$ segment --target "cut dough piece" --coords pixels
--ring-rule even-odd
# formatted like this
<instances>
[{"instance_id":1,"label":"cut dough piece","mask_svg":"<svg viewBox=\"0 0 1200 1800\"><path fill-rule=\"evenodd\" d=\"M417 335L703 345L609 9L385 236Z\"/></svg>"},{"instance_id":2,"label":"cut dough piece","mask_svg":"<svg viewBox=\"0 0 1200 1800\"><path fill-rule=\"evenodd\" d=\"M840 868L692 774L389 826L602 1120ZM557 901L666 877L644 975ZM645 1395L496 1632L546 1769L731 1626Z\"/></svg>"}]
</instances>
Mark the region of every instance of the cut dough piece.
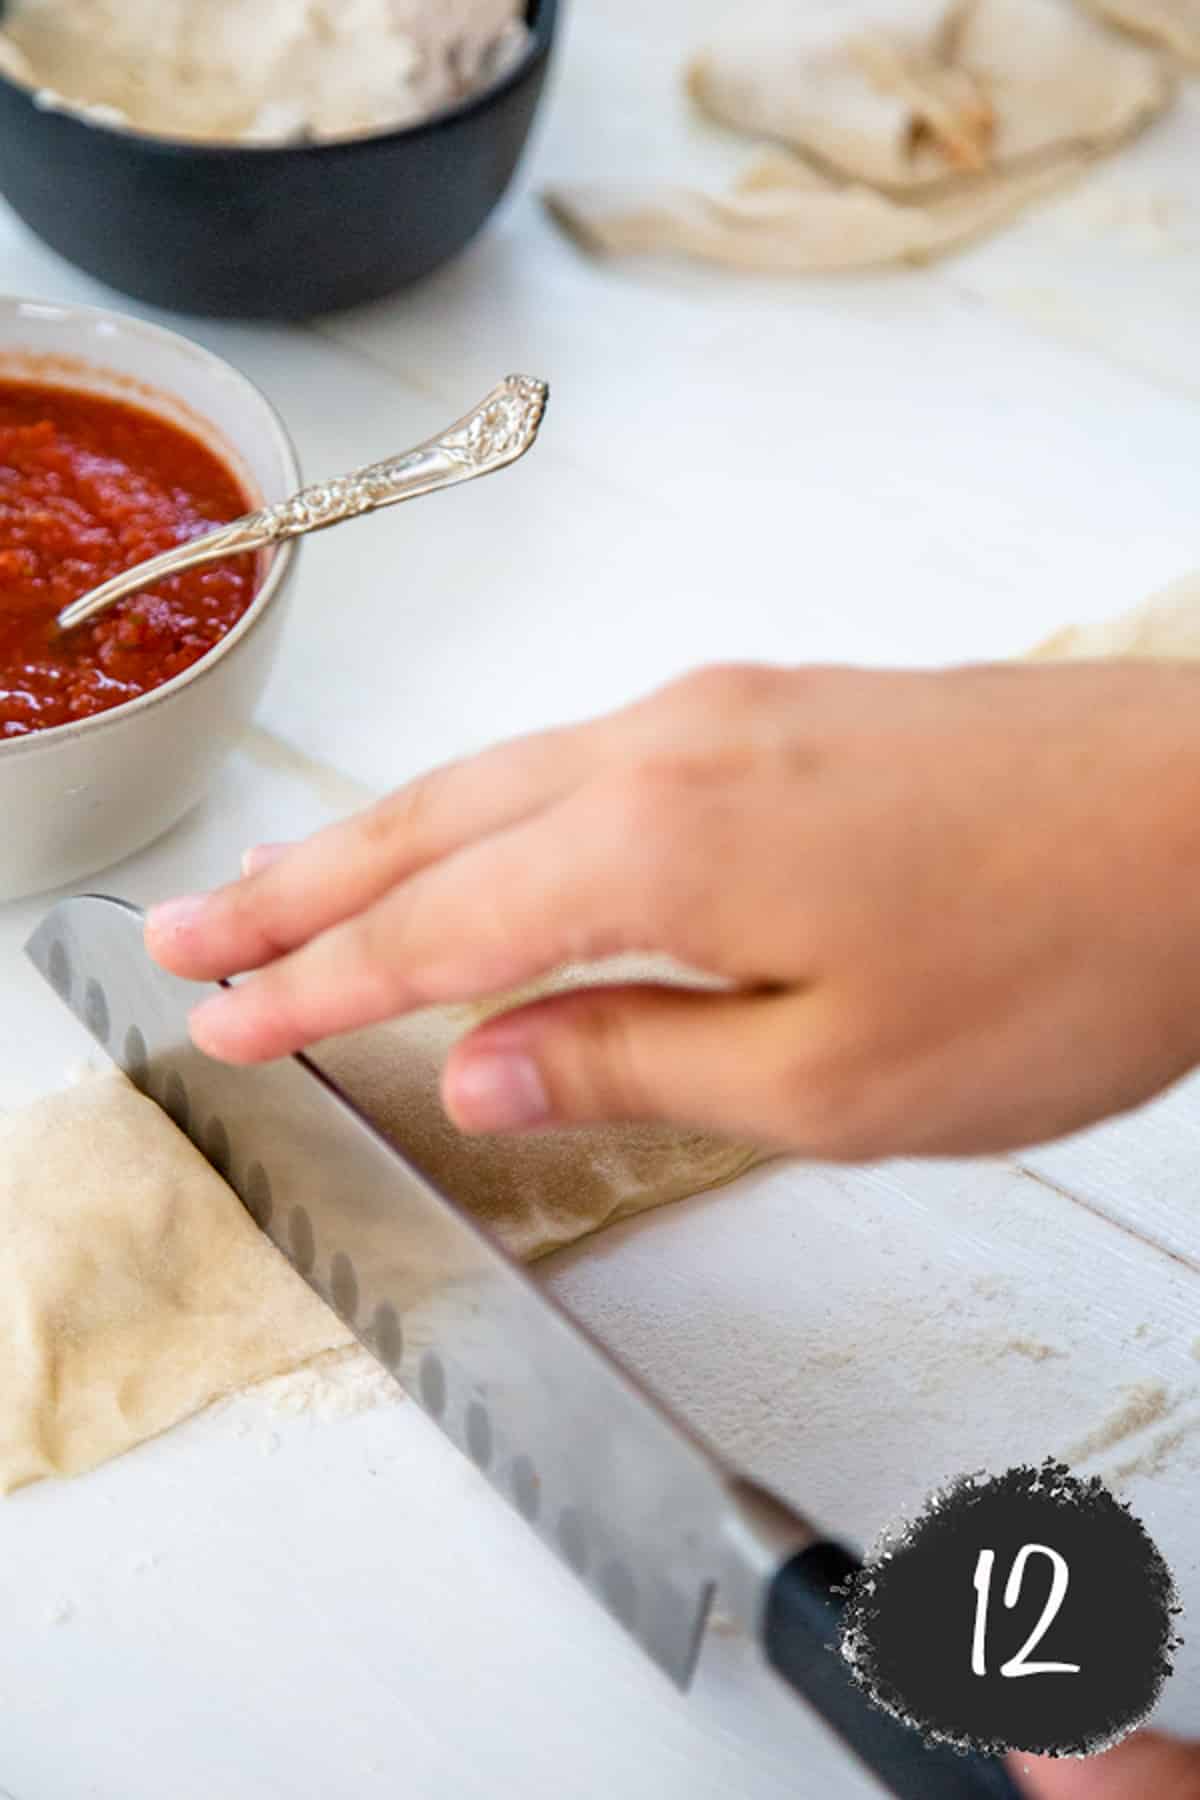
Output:
<instances>
[{"instance_id":1,"label":"cut dough piece","mask_svg":"<svg viewBox=\"0 0 1200 1800\"><path fill-rule=\"evenodd\" d=\"M195 1412L215 1398L348 1342L347 1331L256 1228L240 1202L160 1108L115 1074L91 1079L0 1119L0 1351L5 1372L0 1398L0 1493L43 1477L89 1470Z\"/></svg>"}]
</instances>

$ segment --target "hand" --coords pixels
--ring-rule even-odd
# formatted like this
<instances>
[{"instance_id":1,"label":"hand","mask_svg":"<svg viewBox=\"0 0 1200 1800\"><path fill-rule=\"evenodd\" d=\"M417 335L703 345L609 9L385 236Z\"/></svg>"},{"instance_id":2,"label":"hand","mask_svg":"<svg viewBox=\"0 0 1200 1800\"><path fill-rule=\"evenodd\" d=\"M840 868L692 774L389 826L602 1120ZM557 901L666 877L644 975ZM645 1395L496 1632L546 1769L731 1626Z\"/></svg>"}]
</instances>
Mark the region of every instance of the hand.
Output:
<instances>
[{"instance_id":1,"label":"hand","mask_svg":"<svg viewBox=\"0 0 1200 1800\"><path fill-rule=\"evenodd\" d=\"M1200 668L1171 663L1085 663L909 673L743 667L704 670L611 717L511 743L423 778L208 897L171 903L150 915L148 947L165 966L194 979L262 971L197 1008L191 1026L199 1047L232 1063L262 1060L411 1009L494 994L573 962L633 949L663 951L730 984L718 994L624 987L557 997L482 1026L456 1048L443 1078L446 1108L464 1130L490 1130L618 1118L669 1119L831 1160L1000 1151L1065 1132L1147 1098L1200 1059Z\"/></svg>"},{"instance_id":2,"label":"hand","mask_svg":"<svg viewBox=\"0 0 1200 1800\"><path fill-rule=\"evenodd\" d=\"M1174 1741L1157 1733L1140 1732L1100 1757L1082 1759L1048 1759L1014 1755L1009 1760L1013 1774L1033 1800L1200 1800L1200 1748Z\"/></svg>"}]
</instances>

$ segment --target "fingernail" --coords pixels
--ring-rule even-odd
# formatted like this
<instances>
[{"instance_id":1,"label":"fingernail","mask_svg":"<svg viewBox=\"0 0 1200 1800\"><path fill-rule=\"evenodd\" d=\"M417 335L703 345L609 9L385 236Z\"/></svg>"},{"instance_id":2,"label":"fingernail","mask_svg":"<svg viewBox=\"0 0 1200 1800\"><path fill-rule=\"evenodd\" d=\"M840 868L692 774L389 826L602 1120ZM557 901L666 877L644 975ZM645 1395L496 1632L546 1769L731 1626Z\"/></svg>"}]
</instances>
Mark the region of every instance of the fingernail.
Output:
<instances>
[{"instance_id":1,"label":"fingernail","mask_svg":"<svg viewBox=\"0 0 1200 1800\"><path fill-rule=\"evenodd\" d=\"M529 1127L545 1122L552 1116L549 1099L539 1071L533 1060L524 1054L495 1051L476 1055L468 1060L456 1071L449 1097L455 1120L462 1129L473 1132L505 1131Z\"/></svg>"},{"instance_id":2,"label":"fingernail","mask_svg":"<svg viewBox=\"0 0 1200 1800\"><path fill-rule=\"evenodd\" d=\"M251 847L244 851L241 860L241 871L243 876L250 876L260 873L282 857L292 847L289 842L263 844Z\"/></svg>"},{"instance_id":3,"label":"fingernail","mask_svg":"<svg viewBox=\"0 0 1200 1800\"><path fill-rule=\"evenodd\" d=\"M189 929L200 917L208 899L208 895L190 895L171 899L153 906L147 915L146 931L157 936L174 936Z\"/></svg>"},{"instance_id":4,"label":"fingernail","mask_svg":"<svg viewBox=\"0 0 1200 1800\"><path fill-rule=\"evenodd\" d=\"M188 1020L189 1032L195 1046L204 1053L216 1056L220 1056L220 1044L223 1033L221 1028L226 1016L228 995L221 993L203 1002L190 1012Z\"/></svg>"}]
</instances>

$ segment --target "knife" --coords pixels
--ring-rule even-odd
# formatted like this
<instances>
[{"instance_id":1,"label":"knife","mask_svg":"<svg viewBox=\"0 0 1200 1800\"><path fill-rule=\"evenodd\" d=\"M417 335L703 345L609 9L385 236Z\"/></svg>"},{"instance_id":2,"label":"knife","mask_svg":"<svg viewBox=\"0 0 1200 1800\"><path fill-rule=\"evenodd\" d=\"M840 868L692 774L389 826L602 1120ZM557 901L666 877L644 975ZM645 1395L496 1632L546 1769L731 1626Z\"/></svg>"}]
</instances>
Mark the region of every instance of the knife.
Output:
<instances>
[{"instance_id":1,"label":"knife","mask_svg":"<svg viewBox=\"0 0 1200 1800\"><path fill-rule=\"evenodd\" d=\"M291 1264L587 1589L680 1687L689 1685L713 1592L754 1637L771 1668L811 1705L898 1800L1017 1800L1018 1790L1000 1762L934 1745L872 1702L839 1652L846 1585L859 1566L850 1553L777 1498L740 1475L685 1427L535 1285L486 1232L378 1133L345 1095L303 1055L238 1069L203 1056L191 1043L186 1025L198 988L163 971L144 951L142 911L116 898L86 894L56 903L25 945L30 960L112 1060L185 1132Z\"/></svg>"}]
</instances>

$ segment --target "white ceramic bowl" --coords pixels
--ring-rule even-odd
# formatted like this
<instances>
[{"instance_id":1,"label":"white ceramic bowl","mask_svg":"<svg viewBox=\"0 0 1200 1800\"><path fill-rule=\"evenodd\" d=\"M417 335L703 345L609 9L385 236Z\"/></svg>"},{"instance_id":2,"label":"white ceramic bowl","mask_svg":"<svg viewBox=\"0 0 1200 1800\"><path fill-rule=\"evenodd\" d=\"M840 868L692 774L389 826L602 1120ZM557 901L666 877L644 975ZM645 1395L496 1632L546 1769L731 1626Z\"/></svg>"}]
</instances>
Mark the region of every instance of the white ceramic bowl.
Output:
<instances>
[{"instance_id":1,"label":"white ceramic bowl","mask_svg":"<svg viewBox=\"0 0 1200 1800\"><path fill-rule=\"evenodd\" d=\"M0 901L61 886L116 862L164 832L198 801L258 703L282 624L282 597L294 564L295 547L288 543L264 558L258 591L243 617L218 645L181 675L131 702L73 723L0 742ZM105 310L0 297L0 379L25 379L100 392L136 403L202 437L238 473L256 505L281 500L300 486L292 444L273 407L253 384L227 363L173 332Z\"/></svg>"}]
</instances>

